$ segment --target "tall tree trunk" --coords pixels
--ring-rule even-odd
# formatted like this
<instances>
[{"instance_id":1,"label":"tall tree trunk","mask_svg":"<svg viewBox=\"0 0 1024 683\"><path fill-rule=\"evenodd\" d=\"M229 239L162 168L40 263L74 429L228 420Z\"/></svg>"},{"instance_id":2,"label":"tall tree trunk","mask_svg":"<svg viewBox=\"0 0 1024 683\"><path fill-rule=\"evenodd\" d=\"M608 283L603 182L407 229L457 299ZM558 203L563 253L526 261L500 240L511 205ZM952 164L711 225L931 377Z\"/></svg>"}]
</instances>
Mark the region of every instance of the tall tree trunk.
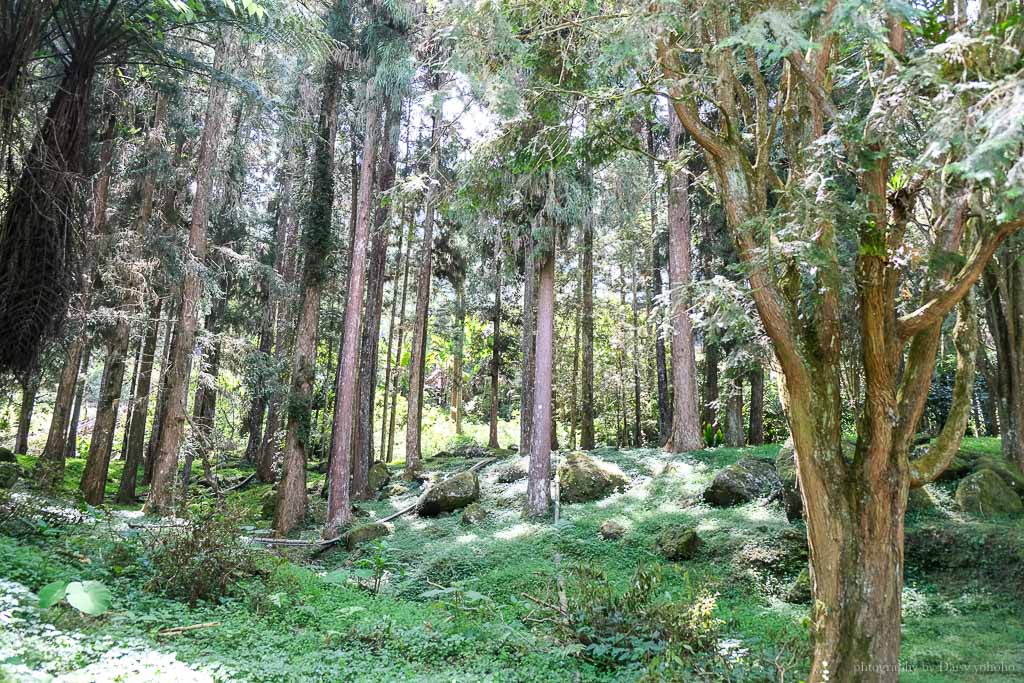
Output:
<instances>
[{"instance_id":1,"label":"tall tree trunk","mask_svg":"<svg viewBox=\"0 0 1024 683\"><path fill-rule=\"evenodd\" d=\"M702 389L702 422L716 432L720 428L718 415L719 393L719 369L721 352L718 342L705 340L704 350L705 356L704 383Z\"/></svg>"},{"instance_id":2,"label":"tall tree trunk","mask_svg":"<svg viewBox=\"0 0 1024 683\"><path fill-rule=\"evenodd\" d=\"M21 398L14 450L15 453L24 454L28 453L28 442L31 426L31 421L40 381L40 372L36 369L22 383Z\"/></svg>"},{"instance_id":3,"label":"tall tree trunk","mask_svg":"<svg viewBox=\"0 0 1024 683\"><path fill-rule=\"evenodd\" d=\"M644 444L644 438L642 429L641 400L641 359L639 337L639 321L637 291L637 276L638 266L634 249L632 266L631 289L631 308L633 385L634 429L635 440L634 444L638 447Z\"/></svg>"},{"instance_id":4,"label":"tall tree trunk","mask_svg":"<svg viewBox=\"0 0 1024 683\"><path fill-rule=\"evenodd\" d=\"M159 385L153 420L149 440L147 444L143 475L143 484L148 485L152 483L153 472L159 440L160 428L166 416L167 402L167 390L169 359L175 332L175 325L166 324L161 354L161 370L159 378ZM173 308L168 315L169 320L177 316Z\"/></svg>"},{"instance_id":5,"label":"tall tree trunk","mask_svg":"<svg viewBox=\"0 0 1024 683\"><path fill-rule=\"evenodd\" d=\"M388 245L391 230L389 224L390 204L382 201L376 208L373 239L370 250L365 299L365 317L360 344L358 375L358 408L353 449L355 461L353 467L352 498L360 500L369 498L368 473L373 460L373 430L380 338L380 325L382 316ZM402 115L401 102L394 100L389 103L385 117L384 130L385 137L377 170L378 193L386 193L395 185L397 154Z\"/></svg>"},{"instance_id":6,"label":"tall tree trunk","mask_svg":"<svg viewBox=\"0 0 1024 683\"><path fill-rule=\"evenodd\" d=\"M107 340L107 356L104 367L90 446L86 464L79 487L87 503L96 506L102 504L103 500L124 377L126 357L130 339L130 327L126 320L120 320Z\"/></svg>"},{"instance_id":7,"label":"tall tree trunk","mask_svg":"<svg viewBox=\"0 0 1024 683\"><path fill-rule=\"evenodd\" d=\"M533 226L531 222L530 233L526 238L524 248L524 274L521 343L522 354L521 369L520 432L520 453L529 453L532 447L534 426L533 421L534 412L536 332L536 274L535 251L536 243L533 237Z\"/></svg>"},{"instance_id":8,"label":"tall tree trunk","mask_svg":"<svg viewBox=\"0 0 1024 683\"><path fill-rule=\"evenodd\" d=\"M463 432L462 422L463 414L462 402L463 386L463 363L465 332L465 277L460 277L455 285L455 308L454 312L455 336L453 347L453 372L451 392L451 418L455 424L455 433L460 436Z\"/></svg>"},{"instance_id":9,"label":"tall tree trunk","mask_svg":"<svg viewBox=\"0 0 1024 683\"><path fill-rule=\"evenodd\" d=\"M697 402L697 375L692 324L689 313L690 299L688 291L691 280L691 219L687 176L677 172L668 178L668 264L670 295L672 378L673 391L671 416L672 420L671 435L665 447L671 452L697 451L704 446ZM678 156L680 146L681 127L675 114L670 111L669 147L671 156ZM706 360L710 364L710 354L706 346Z\"/></svg>"},{"instance_id":10,"label":"tall tree trunk","mask_svg":"<svg viewBox=\"0 0 1024 683\"><path fill-rule=\"evenodd\" d=\"M533 441L530 452L526 507L525 514L530 517L547 516L551 504L550 481L551 462L550 457L552 418L552 386L554 362L555 255L553 237L541 263L538 281L534 391L533 396Z\"/></svg>"},{"instance_id":11,"label":"tall tree trunk","mask_svg":"<svg viewBox=\"0 0 1024 683\"><path fill-rule=\"evenodd\" d=\"M747 445L755 446L764 444L764 383L765 379L763 365L758 362L748 375L750 386L750 397L748 422Z\"/></svg>"},{"instance_id":12,"label":"tall tree trunk","mask_svg":"<svg viewBox=\"0 0 1024 683\"><path fill-rule=\"evenodd\" d=\"M85 394L88 382L88 371L92 349L91 344L86 343L82 353L81 366L81 378L78 383L74 404L69 422L64 450L64 462L69 458L77 457L78 451L78 428L81 414L85 399Z\"/></svg>"},{"instance_id":13,"label":"tall tree trunk","mask_svg":"<svg viewBox=\"0 0 1024 683\"><path fill-rule=\"evenodd\" d=\"M153 372L162 306L162 299L156 298L151 305L144 335L139 372L139 377L132 400L134 404L125 454L125 463L115 501L120 504L127 504L135 502L138 471L143 462L144 456L145 436L149 405L149 397Z\"/></svg>"},{"instance_id":14,"label":"tall tree trunk","mask_svg":"<svg viewBox=\"0 0 1024 683\"><path fill-rule=\"evenodd\" d=\"M181 302L178 312L166 376L166 404L153 465L153 478L144 510L147 514L164 515L172 510L174 495L174 484L183 437L186 418L185 412L192 354L195 344L198 313L203 287L200 271L207 255L207 219L213 180L214 164L221 135L227 91L225 84L211 79L204 127L198 152L197 169ZM230 37L223 37L217 46L214 61L214 72L223 70Z\"/></svg>"},{"instance_id":15,"label":"tall tree trunk","mask_svg":"<svg viewBox=\"0 0 1024 683\"><path fill-rule=\"evenodd\" d=\"M221 323L227 307L230 286L223 276L220 283L221 295L217 297L205 321L206 336L212 337L204 347L200 363L193 403L191 447L186 450L185 459L181 477L182 487L182 499L187 500L194 458L198 455L204 466L207 461L213 434L216 409L216 383L218 378L222 345L220 333Z\"/></svg>"},{"instance_id":16,"label":"tall tree trunk","mask_svg":"<svg viewBox=\"0 0 1024 683\"><path fill-rule=\"evenodd\" d=\"M583 270L581 335L582 351L581 405L580 448L584 450L592 450L595 446L594 419L594 318L593 296L594 290L593 247L594 236L592 207L588 207L583 229Z\"/></svg>"},{"instance_id":17,"label":"tall tree trunk","mask_svg":"<svg viewBox=\"0 0 1024 683\"><path fill-rule=\"evenodd\" d=\"M135 345L135 351L132 355L134 359L133 362L133 371L128 386L130 394L130 399L134 397L139 377L143 340L139 338ZM134 417L134 400L129 400L127 405L125 423L122 432L122 443L120 451L120 456L122 459L126 458L129 435Z\"/></svg>"},{"instance_id":18,"label":"tall tree trunk","mask_svg":"<svg viewBox=\"0 0 1024 683\"><path fill-rule=\"evenodd\" d=\"M389 461L387 449L389 429L389 419L392 414L389 410L393 372L397 372L397 362L393 363L394 347L396 326L402 323L398 319L399 275L402 271L406 260L404 249L406 249L405 230L403 225L399 231L399 239L397 247L391 299L385 369L384 388L383 413L381 418L380 457L385 462Z\"/></svg>"},{"instance_id":19,"label":"tall tree trunk","mask_svg":"<svg viewBox=\"0 0 1024 683\"><path fill-rule=\"evenodd\" d=\"M582 272L578 284L575 310L573 344L572 371L570 393L570 416L569 449L575 451L577 440L577 431L579 419L578 388L581 336L581 326Z\"/></svg>"},{"instance_id":20,"label":"tall tree trunk","mask_svg":"<svg viewBox=\"0 0 1024 683\"><path fill-rule=\"evenodd\" d=\"M502 266L501 257L502 245L501 230L495 230L495 235L493 251L494 271L494 289L495 301L493 313L492 347L491 351L490 376L491 383L490 402L489 447L499 449L498 428L500 363L500 325L502 312L501 301L502 279Z\"/></svg>"},{"instance_id":21,"label":"tall tree trunk","mask_svg":"<svg viewBox=\"0 0 1024 683\"><path fill-rule=\"evenodd\" d=\"M328 507L323 538L334 538L341 526L351 521L350 473L355 465L361 480L365 482L366 472L358 452L359 443L353 440L356 417L357 380L366 278L370 225L373 206L374 173L378 143L381 136L381 103L371 79L367 84L364 142L362 152L356 222L352 242L343 338L338 363L339 369L335 391L335 405L328 482ZM365 483L359 483L360 488L365 489Z\"/></svg>"},{"instance_id":22,"label":"tall tree trunk","mask_svg":"<svg viewBox=\"0 0 1024 683\"><path fill-rule=\"evenodd\" d=\"M1000 415L1001 411L998 394L998 382L994 368L989 360L984 344L979 341L977 356L977 366L985 380L986 395L982 408L986 436L999 436L1001 425Z\"/></svg>"},{"instance_id":23,"label":"tall tree trunk","mask_svg":"<svg viewBox=\"0 0 1024 683\"><path fill-rule=\"evenodd\" d=\"M432 276L432 245L437 196L435 185L439 180L443 112L439 110L433 113L432 122L429 177L432 184L428 193L423 228L422 252L417 280L417 301L414 320L409 376L409 391L407 400L406 459L404 476L408 479L415 477L421 466L421 429L426 349L428 332L430 295ZM435 89L439 89L440 80L435 76Z\"/></svg>"},{"instance_id":24,"label":"tall tree trunk","mask_svg":"<svg viewBox=\"0 0 1024 683\"><path fill-rule=\"evenodd\" d=\"M335 145L337 134L337 109L341 68L332 58L325 63L323 77L324 83L318 123L318 131L314 141L311 198L303 238L305 250L298 320L295 330L290 392L287 399L285 446L273 526L276 535L283 536L300 524L305 517L307 505L306 476L307 448L311 434L310 413L312 405L316 358L316 344L321 292L326 275L326 261L332 234L332 210L334 201ZM346 24L350 19L346 15L332 17L333 21ZM346 7L340 2L338 6L344 12Z\"/></svg>"},{"instance_id":25,"label":"tall tree trunk","mask_svg":"<svg viewBox=\"0 0 1024 683\"><path fill-rule=\"evenodd\" d=\"M46 444L35 469L34 480L44 489L55 490L63 480L65 464L66 447L68 428L73 408L85 342L83 333L78 333L73 339L67 350L67 355L59 380Z\"/></svg>"},{"instance_id":26,"label":"tall tree trunk","mask_svg":"<svg viewBox=\"0 0 1024 683\"><path fill-rule=\"evenodd\" d=\"M659 306L662 293L662 283L661 232L658 225L657 214L658 193L655 188L657 187L657 178L654 160L656 155L653 132L654 121L648 121L647 129L648 169L648 177L651 188L650 209L651 233L651 301L649 305ZM659 444L664 445L669 442L673 434L673 405L669 395L669 385L665 341L661 331L661 322L658 316L652 316L651 327L655 342L655 350L657 385ZM692 356L692 332L688 352ZM699 424L696 429L699 435Z\"/></svg>"},{"instance_id":27,"label":"tall tree trunk","mask_svg":"<svg viewBox=\"0 0 1024 683\"><path fill-rule=\"evenodd\" d=\"M408 287L409 274L412 252L412 245L415 225L414 218L410 213L408 220L409 224L407 240L407 249L404 262L400 310L397 317L398 333L394 363L394 372L391 382L391 401L390 405L388 433L385 461L389 463L393 460L396 423L398 390L401 373L400 363L403 353L405 325L405 317Z\"/></svg>"},{"instance_id":28,"label":"tall tree trunk","mask_svg":"<svg viewBox=\"0 0 1024 683\"><path fill-rule=\"evenodd\" d=\"M1024 469L1024 238L1018 236L1008 241L1002 250L986 269L982 281L985 293L986 315L989 330L995 342L996 357L995 370L995 384L1000 406L1000 419L1002 451L1006 459Z\"/></svg>"}]
</instances>

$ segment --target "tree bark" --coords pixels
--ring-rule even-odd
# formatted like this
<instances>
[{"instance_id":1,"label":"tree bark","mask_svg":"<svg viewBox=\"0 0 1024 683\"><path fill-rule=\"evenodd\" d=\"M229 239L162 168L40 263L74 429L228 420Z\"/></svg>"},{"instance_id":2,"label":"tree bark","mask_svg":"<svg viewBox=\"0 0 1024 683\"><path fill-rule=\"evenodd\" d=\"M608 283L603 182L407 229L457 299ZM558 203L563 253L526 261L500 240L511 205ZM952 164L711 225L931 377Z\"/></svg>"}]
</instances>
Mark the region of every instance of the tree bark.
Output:
<instances>
[{"instance_id":1,"label":"tree bark","mask_svg":"<svg viewBox=\"0 0 1024 683\"><path fill-rule=\"evenodd\" d=\"M578 384L580 365L582 289L582 268L581 275L578 281L574 321L572 368L570 395L570 412L569 449L576 450L579 417Z\"/></svg>"},{"instance_id":2,"label":"tree bark","mask_svg":"<svg viewBox=\"0 0 1024 683\"><path fill-rule=\"evenodd\" d=\"M147 514L164 515L171 511L174 501L174 484L186 420L185 405L198 319L198 310L202 293L201 269L207 254L207 217L213 179L213 170L220 138L227 92L226 85L211 79L204 127L199 147L195 189L186 258L187 262L167 373L165 414L160 428L159 441L154 455L153 478L144 510ZM214 60L214 72L224 68L228 37L218 43Z\"/></svg>"},{"instance_id":3,"label":"tree bark","mask_svg":"<svg viewBox=\"0 0 1024 683\"><path fill-rule=\"evenodd\" d=\"M79 333L73 339L67 350L67 356L60 377L54 401L53 411L46 444L35 467L34 478L38 485L46 490L55 490L63 480L65 465L66 448L68 428L74 404L78 377L83 354L84 335Z\"/></svg>"},{"instance_id":4,"label":"tree bark","mask_svg":"<svg viewBox=\"0 0 1024 683\"><path fill-rule=\"evenodd\" d=\"M653 132L654 121L648 121L647 129L648 169L649 183L651 187L650 208L651 234L651 301L648 307L659 306L662 293L662 281L661 234L657 219L657 178L654 160L656 155ZM666 445L673 436L673 405L669 395L669 385L665 341L662 331L659 317L653 315L651 325L652 333L655 340L655 353L657 388L659 444Z\"/></svg>"},{"instance_id":5,"label":"tree bark","mask_svg":"<svg viewBox=\"0 0 1024 683\"><path fill-rule=\"evenodd\" d=\"M750 386L750 396L748 422L747 445L755 446L764 444L764 369L762 364L758 363L748 374Z\"/></svg>"},{"instance_id":6,"label":"tree bark","mask_svg":"<svg viewBox=\"0 0 1024 683\"><path fill-rule=\"evenodd\" d=\"M396 423L398 390L401 373L401 361L404 343L405 319L409 274L412 252L412 244L414 232L414 219L411 214L408 218L409 223L405 259L404 263L400 309L397 317L398 333L394 363L394 373L391 380L391 393L386 454L385 461L389 463L393 460Z\"/></svg>"},{"instance_id":7,"label":"tree bark","mask_svg":"<svg viewBox=\"0 0 1024 683\"><path fill-rule=\"evenodd\" d=\"M502 311L501 303L502 275L501 269L502 239L500 230L495 230L495 235L493 251L494 273L494 291L495 299L492 322L493 326L490 371L490 406L489 439L488 444L490 448L499 448L498 429L500 363L500 327Z\"/></svg>"},{"instance_id":8,"label":"tree bark","mask_svg":"<svg viewBox=\"0 0 1024 683\"><path fill-rule=\"evenodd\" d=\"M594 422L595 418L594 405L594 313L593 301L594 283L593 250L594 235L592 207L588 207L583 227L583 271L581 332L582 354L580 446L584 450L592 450L595 446Z\"/></svg>"},{"instance_id":9,"label":"tree bark","mask_svg":"<svg viewBox=\"0 0 1024 683\"><path fill-rule=\"evenodd\" d=\"M144 459L145 436L149 405L149 398L156 352L162 303L161 298L156 298L151 305L145 330L139 372L139 377L132 400L134 405L125 454L125 463L115 502L122 504L135 503L138 471Z\"/></svg>"},{"instance_id":10,"label":"tree bark","mask_svg":"<svg viewBox=\"0 0 1024 683\"><path fill-rule=\"evenodd\" d=\"M415 313L409 374L409 390L407 402L406 458L404 476L408 479L415 477L421 467L421 429L426 349L428 332L430 295L432 276L432 245L437 196L436 183L441 182L439 177L443 112L439 110L433 113L431 139L429 177L431 185L428 191L423 228L422 252L417 280L417 301ZM435 89L439 89L440 79L435 76Z\"/></svg>"},{"instance_id":11,"label":"tree bark","mask_svg":"<svg viewBox=\"0 0 1024 683\"><path fill-rule=\"evenodd\" d=\"M370 249L365 299L365 320L363 324L358 363L358 404L353 448L354 456L352 486L352 498L365 501L371 494L368 484L368 472L374 458L373 443L373 429L380 340L380 328L383 306L388 245L391 230L389 225L390 207L389 202L379 202L375 210L373 239ZM384 125L384 139L376 172L378 193L386 193L395 185L398 140L401 129L402 110L400 101L392 100L387 108Z\"/></svg>"},{"instance_id":12,"label":"tree bark","mask_svg":"<svg viewBox=\"0 0 1024 683\"><path fill-rule=\"evenodd\" d=\"M78 449L78 428L82 409L85 399L85 393L88 381L88 371L91 354L91 344L85 342L81 363L81 379L77 384L78 388L75 394L74 406L71 413L64 449L64 463L69 458L77 457Z\"/></svg>"},{"instance_id":13,"label":"tree bark","mask_svg":"<svg viewBox=\"0 0 1024 683\"><path fill-rule=\"evenodd\" d=\"M725 442L728 447L741 447L745 445L743 418L743 382L742 377L737 377L732 383L728 396L726 408Z\"/></svg>"},{"instance_id":14,"label":"tree bark","mask_svg":"<svg viewBox=\"0 0 1024 683\"><path fill-rule=\"evenodd\" d=\"M536 243L533 236L534 223L531 223L530 234L526 237L524 247L524 268L523 307L521 341L522 356L521 367L520 428L520 453L529 454L532 447L534 426L533 421L534 411L536 332L536 274L535 251Z\"/></svg>"},{"instance_id":15,"label":"tree bark","mask_svg":"<svg viewBox=\"0 0 1024 683\"><path fill-rule=\"evenodd\" d=\"M634 249L632 256L631 293L631 316L633 381L634 432L635 440L634 445L638 447L644 444L644 438L642 429L641 384L641 379L639 331L638 294L637 277L638 266Z\"/></svg>"},{"instance_id":16,"label":"tree bark","mask_svg":"<svg viewBox=\"0 0 1024 683\"><path fill-rule=\"evenodd\" d=\"M96 506L102 504L103 500L124 377L126 357L130 339L130 327L125 319L117 322L107 341L107 357L105 362L97 408L87 460L79 487L87 503Z\"/></svg>"},{"instance_id":17,"label":"tree bark","mask_svg":"<svg viewBox=\"0 0 1024 683\"><path fill-rule=\"evenodd\" d=\"M671 415L672 419L671 434L665 446L671 452L696 451L704 446L697 400L697 375L693 329L689 313L690 299L688 291L691 281L691 222L688 185L689 179L681 172L668 177L668 211L667 226L669 238L668 263L670 295L672 378L673 391ZM669 142L670 155L677 156L680 148L681 127L675 113L669 112L670 125Z\"/></svg>"},{"instance_id":18,"label":"tree bark","mask_svg":"<svg viewBox=\"0 0 1024 683\"><path fill-rule=\"evenodd\" d=\"M460 436L463 432L462 423L463 364L465 329L465 276L461 276L455 284L455 308L454 312L455 336L453 344L453 362L450 415L455 425L455 433Z\"/></svg>"},{"instance_id":19,"label":"tree bark","mask_svg":"<svg viewBox=\"0 0 1024 683\"><path fill-rule=\"evenodd\" d=\"M555 240L553 235L549 246L542 258L538 281L535 364L535 376L533 398L533 441L530 451L526 507L525 514L529 517L547 516L551 505L550 476L551 462L550 458L552 419L552 385L554 362Z\"/></svg>"},{"instance_id":20,"label":"tree bark","mask_svg":"<svg viewBox=\"0 0 1024 683\"><path fill-rule=\"evenodd\" d=\"M28 442L31 426L31 419L40 382L40 373L36 369L22 383L21 402L20 402L18 423L14 448L15 453L24 454L28 453Z\"/></svg>"}]
</instances>

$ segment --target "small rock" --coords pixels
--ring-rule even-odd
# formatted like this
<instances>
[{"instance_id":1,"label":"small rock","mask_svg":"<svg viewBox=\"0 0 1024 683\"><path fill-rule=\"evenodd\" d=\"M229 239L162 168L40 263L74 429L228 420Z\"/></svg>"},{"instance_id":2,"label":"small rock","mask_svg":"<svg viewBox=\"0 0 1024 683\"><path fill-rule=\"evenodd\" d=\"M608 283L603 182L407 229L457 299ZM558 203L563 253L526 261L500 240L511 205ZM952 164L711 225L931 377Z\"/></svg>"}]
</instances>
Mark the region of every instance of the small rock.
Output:
<instances>
[{"instance_id":1,"label":"small rock","mask_svg":"<svg viewBox=\"0 0 1024 683\"><path fill-rule=\"evenodd\" d=\"M17 462L15 453L11 449L4 447L0 447L0 463L15 463Z\"/></svg>"},{"instance_id":2,"label":"small rock","mask_svg":"<svg viewBox=\"0 0 1024 683\"><path fill-rule=\"evenodd\" d=\"M391 476L386 464L382 462L378 461L371 466L367 474L368 487L371 492L378 492L382 490L389 484Z\"/></svg>"},{"instance_id":3,"label":"small rock","mask_svg":"<svg viewBox=\"0 0 1024 683\"><path fill-rule=\"evenodd\" d=\"M800 493L796 467L796 455L790 439L783 445L778 454L775 461L776 472L781 482L782 490L782 499L787 519L792 522L803 517L803 502Z\"/></svg>"},{"instance_id":4,"label":"small rock","mask_svg":"<svg viewBox=\"0 0 1024 683\"><path fill-rule=\"evenodd\" d=\"M479 480L475 472L471 472L467 470L451 477L431 487L420 497L417 507L417 515L433 517L444 512L448 512L462 508L479 499L480 491Z\"/></svg>"},{"instance_id":5,"label":"small rock","mask_svg":"<svg viewBox=\"0 0 1024 683\"><path fill-rule=\"evenodd\" d=\"M386 524L374 522L352 528L343 535L343 539L347 549L351 551L361 544L390 534L391 530Z\"/></svg>"},{"instance_id":6,"label":"small rock","mask_svg":"<svg viewBox=\"0 0 1024 683\"><path fill-rule=\"evenodd\" d=\"M382 490L381 495L387 497L399 497L408 494L410 489L407 485L395 482L397 483L390 483Z\"/></svg>"},{"instance_id":7,"label":"small rock","mask_svg":"<svg viewBox=\"0 0 1024 683\"><path fill-rule=\"evenodd\" d=\"M509 484L524 479L528 476L528 472L520 463L516 462L509 465L503 468L498 472L497 479L498 483Z\"/></svg>"},{"instance_id":8,"label":"small rock","mask_svg":"<svg viewBox=\"0 0 1024 683\"><path fill-rule=\"evenodd\" d=\"M768 496L780 490L782 485L773 462L751 457L745 457L734 464L720 471L715 477L711 484L704 492L704 499L708 504L718 507L728 507L738 505Z\"/></svg>"},{"instance_id":9,"label":"small rock","mask_svg":"<svg viewBox=\"0 0 1024 683\"><path fill-rule=\"evenodd\" d=\"M21 475L21 469L17 463L5 462L0 462L0 489L8 489L13 487Z\"/></svg>"},{"instance_id":10,"label":"small rock","mask_svg":"<svg viewBox=\"0 0 1024 683\"><path fill-rule=\"evenodd\" d=\"M797 604L806 604L811 602L812 598L812 588L808 569L804 567L794 581L790 585L787 589L783 597L786 602Z\"/></svg>"},{"instance_id":11,"label":"small rock","mask_svg":"<svg viewBox=\"0 0 1024 683\"><path fill-rule=\"evenodd\" d=\"M982 469L961 480L956 491L955 498L960 508L965 512L984 517L1003 514L1024 512L1024 502L997 473L989 469Z\"/></svg>"},{"instance_id":12,"label":"small rock","mask_svg":"<svg viewBox=\"0 0 1024 683\"><path fill-rule=\"evenodd\" d=\"M261 519L272 519L275 513L277 501L277 490L274 488L268 488L261 496Z\"/></svg>"},{"instance_id":13,"label":"small rock","mask_svg":"<svg viewBox=\"0 0 1024 683\"><path fill-rule=\"evenodd\" d=\"M562 461L558 468L559 487L559 499L562 504L570 504L596 501L604 498L615 491L624 489L629 481L616 466L596 459L577 451L568 454Z\"/></svg>"},{"instance_id":14,"label":"small rock","mask_svg":"<svg viewBox=\"0 0 1024 683\"><path fill-rule=\"evenodd\" d=\"M605 540L618 540L625 534L625 527L614 520L606 520L601 525L598 532L599 536Z\"/></svg>"},{"instance_id":15,"label":"small rock","mask_svg":"<svg viewBox=\"0 0 1024 683\"><path fill-rule=\"evenodd\" d=\"M487 516L487 510L482 507L479 503L475 502L467 506L463 511L461 520L463 524L472 525L477 525L483 522Z\"/></svg>"},{"instance_id":16,"label":"small rock","mask_svg":"<svg viewBox=\"0 0 1024 683\"><path fill-rule=\"evenodd\" d=\"M667 560L685 560L692 559L703 544L695 529L691 527L675 526L666 529L661 533L656 543L656 548Z\"/></svg>"}]
</instances>

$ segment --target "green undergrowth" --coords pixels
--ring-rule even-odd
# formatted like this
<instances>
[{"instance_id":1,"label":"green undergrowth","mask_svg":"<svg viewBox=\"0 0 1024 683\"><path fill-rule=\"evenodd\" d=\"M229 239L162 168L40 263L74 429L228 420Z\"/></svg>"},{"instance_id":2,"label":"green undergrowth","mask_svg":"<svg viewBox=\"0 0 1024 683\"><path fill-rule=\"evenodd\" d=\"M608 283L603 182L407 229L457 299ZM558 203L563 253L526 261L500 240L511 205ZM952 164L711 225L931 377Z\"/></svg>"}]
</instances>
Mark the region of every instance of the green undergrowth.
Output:
<instances>
[{"instance_id":1,"label":"green undergrowth","mask_svg":"<svg viewBox=\"0 0 1024 683\"><path fill-rule=\"evenodd\" d=\"M789 523L778 503L759 502L717 510L702 503L700 493L718 470L745 455L773 459L778 446L669 455L654 449L595 451L595 455L618 466L632 480L628 490L601 501L560 507L558 521L527 522L519 515L525 483L497 484L497 471L517 460L509 452L481 472L486 519L478 525L464 525L459 512L427 520L409 514L394 521L391 535L350 552L339 547L320 554L303 549L258 552L258 569L239 581L220 602L198 601L195 607L151 589L153 566L145 552L144 529L116 530L118 512L92 511L88 522L0 536L0 577L34 590L56 580L99 580L111 587L115 605L103 618L87 618L56 607L38 617L86 640L108 638L175 655L190 666L216 672L214 679L252 681L473 681L649 680L775 680L780 666L788 682L805 679L810 646L807 604L785 602L787 589L807 563L803 526ZM949 496L937 488L938 509L909 517L903 653L907 681L1012 681L1024 667L1024 614L1014 561L1024 567L1024 521L1017 519L976 522L951 511ZM657 568L659 599L689 602L703 596L712 600L717 646L696 650L681 669L659 679L649 661L640 661L615 639L587 644L568 636L555 611L561 582L575 605L577 576L598 573L616 595L624 595L638 575L638 567ZM658 534L671 525L694 526L705 543L693 560L667 562L654 551ZM242 534L259 534L268 522L259 515L268 485L250 485L228 494L228 504L243 516ZM359 503L364 519L381 518L415 500L416 488L394 498ZM478 460L453 455L426 461L428 471L451 474ZM82 665L43 650L20 656L71 668ZM601 540L597 530L609 519L625 528L620 540ZM159 636L160 629L204 622L218 625L172 636ZM641 618L620 615L634 630L650 628ZM315 512L302 537L317 536ZM318 490L323 476L310 472L310 490ZM314 509L323 504L314 491L310 496Z\"/></svg>"}]
</instances>

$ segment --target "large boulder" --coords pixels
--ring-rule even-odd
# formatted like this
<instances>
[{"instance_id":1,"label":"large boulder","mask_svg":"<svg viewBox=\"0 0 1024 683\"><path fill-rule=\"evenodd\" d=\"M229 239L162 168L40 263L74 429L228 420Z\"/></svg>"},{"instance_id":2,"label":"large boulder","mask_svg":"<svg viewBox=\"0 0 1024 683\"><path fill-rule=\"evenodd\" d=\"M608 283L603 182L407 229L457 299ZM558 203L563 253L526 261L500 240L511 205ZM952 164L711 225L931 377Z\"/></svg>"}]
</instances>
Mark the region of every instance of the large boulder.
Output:
<instances>
[{"instance_id":1,"label":"large boulder","mask_svg":"<svg viewBox=\"0 0 1024 683\"><path fill-rule=\"evenodd\" d=\"M15 453L10 449L6 447L0 447L0 463L15 463L17 462Z\"/></svg>"},{"instance_id":2,"label":"large boulder","mask_svg":"<svg viewBox=\"0 0 1024 683\"><path fill-rule=\"evenodd\" d=\"M387 486L390 481L391 476L386 464L382 462L378 461L371 466L367 474L368 486L370 491L375 493L381 491Z\"/></svg>"},{"instance_id":3,"label":"large boulder","mask_svg":"<svg viewBox=\"0 0 1024 683\"><path fill-rule=\"evenodd\" d=\"M0 488L5 489L12 488L21 475L21 469L17 463L5 462L0 462Z\"/></svg>"},{"instance_id":4,"label":"large boulder","mask_svg":"<svg viewBox=\"0 0 1024 683\"><path fill-rule=\"evenodd\" d=\"M782 484L773 463L759 458L745 457L719 472L703 494L705 502L715 507L726 507L738 505L769 496L780 491Z\"/></svg>"},{"instance_id":5,"label":"large boulder","mask_svg":"<svg viewBox=\"0 0 1024 683\"><path fill-rule=\"evenodd\" d=\"M360 545L369 541L389 535L392 531L386 524L375 522L365 524L354 527L345 533L342 537L347 549L351 551Z\"/></svg>"},{"instance_id":6,"label":"large boulder","mask_svg":"<svg viewBox=\"0 0 1024 683\"><path fill-rule=\"evenodd\" d=\"M803 517L803 503L800 492L796 467L796 455L790 439L781 448L776 458L775 463L776 472L781 483L781 496L787 518L790 522Z\"/></svg>"},{"instance_id":7,"label":"large boulder","mask_svg":"<svg viewBox=\"0 0 1024 683\"><path fill-rule=\"evenodd\" d=\"M656 550L667 559L675 561L692 559L703 544L696 530L692 527L678 526L673 526L662 531L656 542Z\"/></svg>"},{"instance_id":8,"label":"large boulder","mask_svg":"<svg viewBox=\"0 0 1024 683\"><path fill-rule=\"evenodd\" d=\"M420 498L417 505L417 514L421 516L430 517L462 508L479 499L480 493L480 484L476 473L467 470L448 478L429 488Z\"/></svg>"},{"instance_id":9,"label":"large boulder","mask_svg":"<svg viewBox=\"0 0 1024 683\"><path fill-rule=\"evenodd\" d=\"M955 498L960 508L965 512L984 517L1003 514L1024 512L1024 503L1018 495L997 473L989 469L982 469L961 480L956 491Z\"/></svg>"},{"instance_id":10,"label":"large boulder","mask_svg":"<svg viewBox=\"0 0 1024 683\"><path fill-rule=\"evenodd\" d=\"M988 469L993 471L1003 479L1006 484L1018 494L1018 496L1024 497L1024 474L1018 466L1014 463L1010 462L1001 456L986 455L978 458L974 461L974 470L979 471L983 469Z\"/></svg>"},{"instance_id":11,"label":"large boulder","mask_svg":"<svg viewBox=\"0 0 1024 683\"><path fill-rule=\"evenodd\" d=\"M624 489L629 481L626 477L615 465L592 458L581 452L573 452L564 457L558 468L559 488L559 501L564 504L584 503L599 500L618 490Z\"/></svg>"}]
</instances>

